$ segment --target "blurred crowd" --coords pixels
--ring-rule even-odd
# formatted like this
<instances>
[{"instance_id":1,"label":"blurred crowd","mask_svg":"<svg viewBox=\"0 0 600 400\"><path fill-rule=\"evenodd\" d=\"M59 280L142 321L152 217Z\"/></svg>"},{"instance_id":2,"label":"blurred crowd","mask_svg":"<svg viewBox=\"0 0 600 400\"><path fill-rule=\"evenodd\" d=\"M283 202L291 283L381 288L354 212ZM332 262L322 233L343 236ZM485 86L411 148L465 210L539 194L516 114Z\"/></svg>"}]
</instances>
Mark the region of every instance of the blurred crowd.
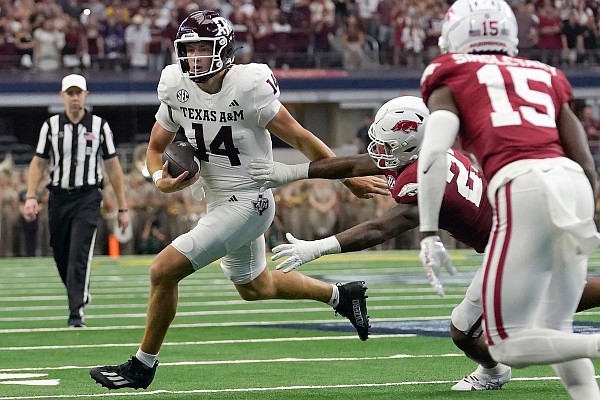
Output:
<instances>
[{"instance_id":1,"label":"blurred crowd","mask_svg":"<svg viewBox=\"0 0 600 400\"><path fill-rule=\"evenodd\" d=\"M237 40L236 62L243 63L251 61L266 62L273 67L335 67L356 68L376 64L422 66L439 53L438 42L442 22L451 0L157 0L0 0L0 68L41 70L72 69L115 70L136 69L159 71L173 60L173 43L179 23L191 12L200 9L210 9L218 11L232 22ZM598 0L509 0L515 11L519 26L519 46L521 54L555 65L598 64L598 38L599 4Z\"/></svg>"}]
</instances>

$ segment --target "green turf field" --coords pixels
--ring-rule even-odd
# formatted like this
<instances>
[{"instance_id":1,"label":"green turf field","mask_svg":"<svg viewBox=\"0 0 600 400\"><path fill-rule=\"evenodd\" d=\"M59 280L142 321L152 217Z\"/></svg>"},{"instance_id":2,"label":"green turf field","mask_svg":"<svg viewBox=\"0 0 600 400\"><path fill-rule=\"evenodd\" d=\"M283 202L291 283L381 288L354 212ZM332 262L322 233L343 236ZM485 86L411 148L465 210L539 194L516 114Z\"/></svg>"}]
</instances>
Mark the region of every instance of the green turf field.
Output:
<instances>
[{"instance_id":1,"label":"green turf field","mask_svg":"<svg viewBox=\"0 0 600 400\"><path fill-rule=\"evenodd\" d=\"M469 393L450 392L453 382L474 370L474 364L464 357L445 334L450 312L460 301L482 257L470 251L453 251L452 256L460 273L446 285L447 296L443 299L436 296L425 281L416 252L380 252L367 251L354 254L327 256L300 268L304 273L332 282L362 279L368 283L368 304L373 332L369 341L361 342L345 318L335 316L329 306L309 301L268 301L251 303L242 301L216 263L184 280L180 287L179 311L160 354L160 363L154 383L146 390L108 391L89 379L88 368L97 365L121 363L136 351L143 331L148 283L147 274L151 257L95 258L92 281L93 304L87 309L87 329L67 329L66 295L51 259L0 259L0 399L122 398L131 397L153 399L287 399L291 400L324 399L545 399L568 399L567 395L549 367L533 367L513 372L514 379L500 391ZM594 310L578 316L579 321L598 322L600 314ZM591 260L591 273L600 273L600 255Z\"/></svg>"}]
</instances>

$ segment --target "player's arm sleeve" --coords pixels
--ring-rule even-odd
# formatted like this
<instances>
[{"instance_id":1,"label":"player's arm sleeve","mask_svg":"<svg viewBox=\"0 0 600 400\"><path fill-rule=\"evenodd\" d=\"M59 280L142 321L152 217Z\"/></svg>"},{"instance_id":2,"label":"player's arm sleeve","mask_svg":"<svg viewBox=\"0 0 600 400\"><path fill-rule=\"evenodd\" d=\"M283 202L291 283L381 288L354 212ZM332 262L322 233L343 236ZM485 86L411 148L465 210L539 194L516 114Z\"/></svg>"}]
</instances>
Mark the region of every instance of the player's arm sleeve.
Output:
<instances>
[{"instance_id":1,"label":"player's arm sleeve","mask_svg":"<svg viewBox=\"0 0 600 400\"><path fill-rule=\"evenodd\" d=\"M573 92L572 87L570 83L562 71L557 70L557 74L552 83L552 86L556 92L556 97L558 102L556 110L560 110L561 106L565 103L570 103L573 99Z\"/></svg>"},{"instance_id":2,"label":"player's arm sleeve","mask_svg":"<svg viewBox=\"0 0 600 400\"><path fill-rule=\"evenodd\" d=\"M180 126L180 124L175 121L173 107L171 104L169 87L173 84L177 83L177 78L172 76L173 70L165 67L162 72L157 88L158 99L160 100L160 105L155 117L156 120L162 127L171 132L177 132Z\"/></svg>"},{"instance_id":3,"label":"player's arm sleeve","mask_svg":"<svg viewBox=\"0 0 600 400\"><path fill-rule=\"evenodd\" d=\"M177 132L180 126L174 119L173 112L172 108L165 103L161 102L158 110L155 116L157 122L164 128L168 131L173 132Z\"/></svg>"},{"instance_id":4,"label":"player's arm sleeve","mask_svg":"<svg viewBox=\"0 0 600 400\"><path fill-rule=\"evenodd\" d=\"M278 99L280 94L278 82L269 67L265 65L259 64L257 70L257 77L254 89L254 100L253 102L257 111L257 124L264 128L275 116L282 105Z\"/></svg>"},{"instance_id":5,"label":"player's arm sleeve","mask_svg":"<svg viewBox=\"0 0 600 400\"><path fill-rule=\"evenodd\" d=\"M446 184L447 160L447 151L455 141L459 127L459 119L457 115L447 110L436 110L430 116L425 129L423 142L419 157L418 168L418 181L419 185L418 196L420 227L421 232L437 231L439 227L439 215Z\"/></svg>"}]
</instances>

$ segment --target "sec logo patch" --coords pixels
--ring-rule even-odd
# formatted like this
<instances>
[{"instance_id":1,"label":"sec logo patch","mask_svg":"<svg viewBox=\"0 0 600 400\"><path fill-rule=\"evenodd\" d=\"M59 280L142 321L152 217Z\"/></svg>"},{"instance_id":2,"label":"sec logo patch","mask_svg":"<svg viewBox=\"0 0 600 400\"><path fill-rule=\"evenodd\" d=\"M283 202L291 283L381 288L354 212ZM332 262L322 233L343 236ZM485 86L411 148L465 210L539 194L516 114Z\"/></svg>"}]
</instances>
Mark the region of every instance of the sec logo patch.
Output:
<instances>
[{"instance_id":1,"label":"sec logo patch","mask_svg":"<svg viewBox=\"0 0 600 400\"><path fill-rule=\"evenodd\" d=\"M189 94L186 89L181 89L177 92L176 96L178 101L182 103L184 103L188 101L189 99Z\"/></svg>"}]
</instances>

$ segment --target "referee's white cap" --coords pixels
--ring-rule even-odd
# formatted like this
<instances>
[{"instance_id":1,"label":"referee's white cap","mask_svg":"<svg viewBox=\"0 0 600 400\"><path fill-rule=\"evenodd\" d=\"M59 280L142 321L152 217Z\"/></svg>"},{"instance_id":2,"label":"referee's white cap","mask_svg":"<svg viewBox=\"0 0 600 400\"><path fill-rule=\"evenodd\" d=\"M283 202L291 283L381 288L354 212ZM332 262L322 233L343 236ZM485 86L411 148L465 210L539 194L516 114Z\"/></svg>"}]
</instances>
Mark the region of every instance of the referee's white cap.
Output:
<instances>
[{"instance_id":1,"label":"referee's white cap","mask_svg":"<svg viewBox=\"0 0 600 400\"><path fill-rule=\"evenodd\" d=\"M71 87L77 87L84 91L87 91L86 79L82 76L77 74L72 74L65 76L62 81L62 91L66 91Z\"/></svg>"}]
</instances>

